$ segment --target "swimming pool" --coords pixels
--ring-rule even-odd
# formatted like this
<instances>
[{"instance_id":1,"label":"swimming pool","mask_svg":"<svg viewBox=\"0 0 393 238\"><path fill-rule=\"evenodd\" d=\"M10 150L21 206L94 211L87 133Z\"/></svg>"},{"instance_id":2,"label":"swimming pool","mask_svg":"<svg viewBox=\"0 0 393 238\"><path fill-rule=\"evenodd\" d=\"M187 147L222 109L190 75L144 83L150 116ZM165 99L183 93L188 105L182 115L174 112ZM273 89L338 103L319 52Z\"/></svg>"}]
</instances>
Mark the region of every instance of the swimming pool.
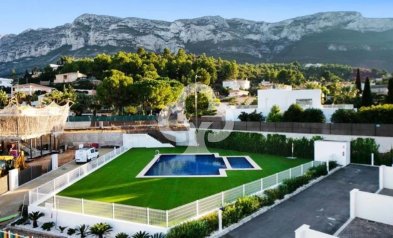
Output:
<instances>
[{"instance_id":1,"label":"swimming pool","mask_svg":"<svg viewBox=\"0 0 393 238\"><path fill-rule=\"evenodd\" d=\"M220 156L217 154L157 154L154 158L138 175L139 178L158 177L226 177L226 170L252 170L261 169L249 156Z\"/></svg>"}]
</instances>

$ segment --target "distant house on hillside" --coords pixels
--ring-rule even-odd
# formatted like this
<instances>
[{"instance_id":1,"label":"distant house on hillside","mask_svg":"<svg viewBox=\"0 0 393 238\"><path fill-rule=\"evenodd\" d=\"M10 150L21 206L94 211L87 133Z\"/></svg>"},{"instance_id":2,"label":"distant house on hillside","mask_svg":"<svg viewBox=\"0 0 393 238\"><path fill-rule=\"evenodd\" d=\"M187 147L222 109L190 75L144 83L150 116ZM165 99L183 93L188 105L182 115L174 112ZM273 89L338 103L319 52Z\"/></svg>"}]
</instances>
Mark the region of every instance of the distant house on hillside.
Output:
<instances>
[{"instance_id":1,"label":"distant house on hillside","mask_svg":"<svg viewBox=\"0 0 393 238\"><path fill-rule=\"evenodd\" d=\"M70 83L74 82L79 79L82 78L86 78L87 76L83 74L78 71L77 72L73 72L61 74L57 74L55 79L53 83L55 84L66 83Z\"/></svg>"},{"instance_id":2,"label":"distant house on hillside","mask_svg":"<svg viewBox=\"0 0 393 238\"><path fill-rule=\"evenodd\" d=\"M228 88L232 90L248 90L250 87L250 81L246 79L247 80L226 80L222 82L222 84L224 88Z\"/></svg>"},{"instance_id":3,"label":"distant house on hillside","mask_svg":"<svg viewBox=\"0 0 393 238\"><path fill-rule=\"evenodd\" d=\"M11 88L12 86L13 79L4 78L0 78L0 87L5 88Z\"/></svg>"},{"instance_id":4,"label":"distant house on hillside","mask_svg":"<svg viewBox=\"0 0 393 238\"><path fill-rule=\"evenodd\" d=\"M30 95L35 94L33 93L40 91L38 92L48 93L55 89L53 88L37 84L31 83L27 84L13 85L13 93L20 92Z\"/></svg>"}]
</instances>

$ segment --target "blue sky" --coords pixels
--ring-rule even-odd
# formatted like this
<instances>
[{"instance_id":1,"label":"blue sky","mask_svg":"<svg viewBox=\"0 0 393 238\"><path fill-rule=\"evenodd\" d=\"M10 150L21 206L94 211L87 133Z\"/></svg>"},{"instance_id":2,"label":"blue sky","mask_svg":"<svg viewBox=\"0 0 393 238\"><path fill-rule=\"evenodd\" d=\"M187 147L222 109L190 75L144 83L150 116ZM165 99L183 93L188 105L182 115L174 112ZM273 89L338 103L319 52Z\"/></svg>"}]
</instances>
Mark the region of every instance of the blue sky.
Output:
<instances>
[{"instance_id":1,"label":"blue sky","mask_svg":"<svg viewBox=\"0 0 393 238\"><path fill-rule=\"evenodd\" d=\"M19 33L26 29L32 28L33 29L44 27L52 27L71 22L78 16L84 13L102 14L123 17L138 17L152 19L168 20L170 21L183 18L192 18L209 15L219 15L226 18L243 18L252 20L272 22L323 11L358 11L367 17L393 17L393 0L347 0L104 0L0 0L0 35L12 33Z\"/></svg>"}]
</instances>

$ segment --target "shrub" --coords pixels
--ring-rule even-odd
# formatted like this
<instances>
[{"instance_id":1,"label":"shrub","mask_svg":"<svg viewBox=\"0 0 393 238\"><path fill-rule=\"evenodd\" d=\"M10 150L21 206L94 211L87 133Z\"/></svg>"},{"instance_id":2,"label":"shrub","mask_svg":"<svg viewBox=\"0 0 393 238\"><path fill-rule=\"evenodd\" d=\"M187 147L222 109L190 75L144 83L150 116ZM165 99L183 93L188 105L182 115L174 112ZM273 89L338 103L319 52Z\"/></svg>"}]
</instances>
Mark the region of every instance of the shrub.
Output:
<instances>
[{"instance_id":1,"label":"shrub","mask_svg":"<svg viewBox=\"0 0 393 238\"><path fill-rule=\"evenodd\" d=\"M234 205L239 211L239 217L240 219L249 215L256 211L260 208L260 198L256 196L252 196L248 197L244 197L237 199Z\"/></svg>"},{"instance_id":2,"label":"shrub","mask_svg":"<svg viewBox=\"0 0 393 238\"><path fill-rule=\"evenodd\" d=\"M12 223L11 222L11 226L20 225L26 224L27 221L28 223L28 218L26 217L23 217L19 218L19 219Z\"/></svg>"},{"instance_id":3,"label":"shrub","mask_svg":"<svg viewBox=\"0 0 393 238\"><path fill-rule=\"evenodd\" d=\"M195 220L193 221L187 222L174 227L169 231L166 237L167 238L187 238L191 237L196 238L203 238L208 235L209 235L207 227L206 222L199 220Z\"/></svg>"},{"instance_id":4,"label":"shrub","mask_svg":"<svg viewBox=\"0 0 393 238\"><path fill-rule=\"evenodd\" d=\"M295 191L300 187L306 184L310 181L310 178L307 176L303 176L305 175L294 178L288 179L283 181L283 183L286 187L288 193L291 193Z\"/></svg>"},{"instance_id":5,"label":"shrub","mask_svg":"<svg viewBox=\"0 0 393 238\"><path fill-rule=\"evenodd\" d=\"M69 228L67 231L67 235L71 236L75 234L76 233L76 229L72 228Z\"/></svg>"},{"instance_id":6,"label":"shrub","mask_svg":"<svg viewBox=\"0 0 393 238\"><path fill-rule=\"evenodd\" d=\"M326 120L324 115L321 109L310 108L303 111L305 112L302 113L302 117L300 121L302 122L319 123L324 123Z\"/></svg>"},{"instance_id":7,"label":"shrub","mask_svg":"<svg viewBox=\"0 0 393 238\"><path fill-rule=\"evenodd\" d=\"M89 226L84 224L81 225L75 228L76 235L79 235L80 237L81 238L87 237L89 233Z\"/></svg>"},{"instance_id":8,"label":"shrub","mask_svg":"<svg viewBox=\"0 0 393 238\"><path fill-rule=\"evenodd\" d=\"M112 231L112 227L109 224L105 223L96 223L98 224L94 224L91 228L90 226L90 234L96 235L100 238L103 238L104 235L110 233Z\"/></svg>"},{"instance_id":9,"label":"shrub","mask_svg":"<svg viewBox=\"0 0 393 238\"><path fill-rule=\"evenodd\" d=\"M301 122L302 120L302 116L303 110L301 106L297 104L293 104L287 109L288 110L284 112L283 117L283 121L286 122Z\"/></svg>"},{"instance_id":10,"label":"shrub","mask_svg":"<svg viewBox=\"0 0 393 238\"><path fill-rule=\"evenodd\" d=\"M310 168L306 173L306 176L309 176L311 180L327 174L327 170L326 165L323 164L321 165Z\"/></svg>"},{"instance_id":11,"label":"shrub","mask_svg":"<svg viewBox=\"0 0 393 238\"><path fill-rule=\"evenodd\" d=\"M151 234L150 238L165 238L166 237L164 233L156 233L152 235Z\"/></svg>"},{"instance_id":12,"label":"shrub","mask_svg":"<svg viewBox=\"0 0 393 238\"><path fill-rule=\"evenodd\" d=\"M260 113L255 112L257 111L255 109L254 111L250 113L243 112L237 117L242 121L253 121L260 122L265 120L265 119L260 111Z\"/></svg>"},{"instance_id":13,"label":"shrub","mask_svg":"<svg viewBox=\"0 0 393 238\"><path fill-rule=\"evenodd\" d=\"M355 140L351 141L351 161L352 163L371 164L371 153L374 153L377 158L379 146L376 143L374 139L368 138L358 138Z\"/></svg>"},{"instance_id":14,"label":"shrub","mask_svg":"<svg viewBox=\"0 0 393 238\"><path fill-rule=\"evenodd\" d=\"M53 222L47 222L43 224L42 224L41 228L44 230L49 231L55 226L55 223Z\"/></svg>"},{"instance_id":15,"label":"shrub","mask_svg":"<svg viewBox=\"0 0 393 238\"><path fill-rule=\"evenodd\" d=\"M358 122L358 117L357 112L353 110L343 109L338 109L332 114L331 118L331 122L336 123L354 123Z\"/></svg>"},{"instance_id":16,"label":"shrub","mask_svg":"<svg viewBox=\"0 0 393 238\"><path fill-rule=\"evenodd\" d=\"M131 237L127 234L123 232L117 234L116 233L115 238L129 238Z\"/></svg>"},{"instance_id":17,"label":"shrub","mask_svg":"<svg viewBox=\"0 0 393 238\"><path fill-rule=\"evenodd\" d=\"M280 109L279 106L275 105L274 104L270 111L266 120L268 122L281 122L283 119L283 114L282 114Z\"/></svg>"},{"instance_id":18,"label":"shrub","mask_svg":"<svg viewBox=\"0 0 393 238\"><path fill-rule=\"evenodd\" d=\"M58 229L60 230L60 234L61 232L62 234L67 227L63 226L59 226Z\"/></svg>"},{"instance_id":19,"label":"shrub","mask_svg":"<svg viewBox=\"0 0 393 238\"><path fill-rule=\"evenodd\" d=\"M39 218L43 217L45 214L41 212L37 211L35 212L33 212L29 213L28 217L33 223L33 228L37 228L38 226L37 222Z\"/></svg>"},{"instance_id":20,"label":"shrub","mask_svg":"<svg viewBox=\"0 0 393 238\"><path fill-rule=\"evenodd\" d=\"M236 208L234 204L231 204L224 207L222 216L223 222L222 220L223 224L224 227L229 226L229 225L238 222L240 218L239 210Z\"/></svg>"},{"instance_id":21,"label":"shrub","mask_svg":"<svg viewBox=\"0 0 393 238\"><path fill-rule=\"evenodd\" d=\"M280 199L284 198L286 190L281 186L281 188L279 185L279 187L271 189L264 191L265 196L267 196L268 201L273 202L279 199Z\"/></svg>"},{"instance_id":22,"label":"shrub","mask_svg":"<svg viewBox=\"0 0 393 238\"><path fill-rule=\"evenodd\" d=\"M217 212L213 212L201 218L202 221L204 221L206 226L207 230L208 233L212 233L214 231L218 229L218 216Z\"/></svg>"},{"instance_id":23,"label":"shrub","mask_svg":"<svg viewBox=\"0 0 393 238\"><path fill-rule=\"evenodd\" d=\"M358 113L359 121L362 123L373 123L388 124L392 124L393 122L393 104L385 104L383 105L379 105L367 107L362 107L360 108Z\"/></svg>"},{"instance_id":24,"label":"shrub","mask_svg":"<svg viewBox=\"0 0 393 238\"><path fill-rule=\"evenodd\" d=\"M142 231L140 231L138 232L133 235L132 234L132 238L150 238L150 234L148 232Z\"/></svg>"}]
</instances>

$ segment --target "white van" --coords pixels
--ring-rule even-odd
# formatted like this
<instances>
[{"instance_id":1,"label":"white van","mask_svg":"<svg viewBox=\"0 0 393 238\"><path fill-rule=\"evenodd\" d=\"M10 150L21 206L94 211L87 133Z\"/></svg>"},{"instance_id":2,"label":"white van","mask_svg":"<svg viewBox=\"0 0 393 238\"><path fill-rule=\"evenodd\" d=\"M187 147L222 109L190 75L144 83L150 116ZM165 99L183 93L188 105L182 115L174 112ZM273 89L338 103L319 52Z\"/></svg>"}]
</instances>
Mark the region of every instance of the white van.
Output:
<instances>
[{"instance_id":1,"label":"white van","mask_svg":"<svg viewBox=\"0 0 393 238\"><path fill-rule=\"evenodd\" d=\"M99 152L97 149L93 148L82 148L75 151L75 162L78 163L85 163L90 161L99 157Z\"/></svg>"}]
</instances>

